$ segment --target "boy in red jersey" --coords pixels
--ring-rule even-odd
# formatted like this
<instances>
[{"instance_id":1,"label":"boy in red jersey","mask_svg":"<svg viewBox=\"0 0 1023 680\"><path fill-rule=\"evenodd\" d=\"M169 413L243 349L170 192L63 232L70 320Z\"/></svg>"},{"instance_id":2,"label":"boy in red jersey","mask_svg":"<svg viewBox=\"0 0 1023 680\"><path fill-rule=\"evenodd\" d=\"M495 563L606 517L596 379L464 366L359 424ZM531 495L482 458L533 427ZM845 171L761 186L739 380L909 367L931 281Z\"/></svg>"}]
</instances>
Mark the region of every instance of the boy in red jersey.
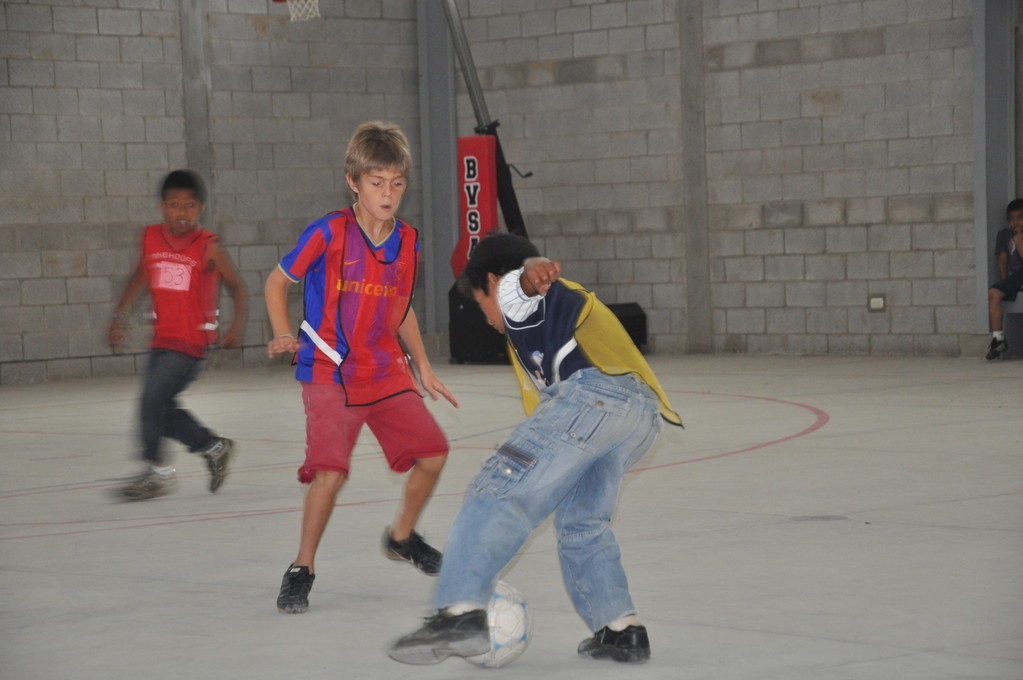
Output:
<instances>
[{"instance_id":1,"label":"boy in red jersey","mask_svg":"<svg viewBox=\"0 0 1023 680\"><path fill-rule=\"evenodd\" d=\"M448 447L447 439L425 406L405 352L417 366L422 387L434 400L441 396L457 407L457 401L435 376L426 355L411 300L419 262L418 232L395 217L411 171L411 156L405 136L397 126L375 122L361 125L350 140L345 159L346 182L357 200L353 206L324 216L307 226L294 248L267 277L264 294L274 337L268 344L268 356L296 352L296 377L301 383L306 416L306 458L298 473L299 481L307 485L298 554L284 575L277 603L280 613L300 613L308 610L308 595L315 577L315 554L339 492L349 473L351 452L363 423L371 427L393 471L409 473L395 521L382 534L384 556L410 562L427 575L438 574L442 555L413 530L445 464ZM304 317L297 337L288 315L287 289L304 279Z\"/></svg>"},{"instance_id":2,"label":"boy in red jersey","mask_svg":"<svg viewBox=\"0 0 1023 680\"><path fill-rule=\"evenodd\" d=\"M142 457L148 466L142 474L118 491L125 500L143 500L169 494L177 487L174 468L168 464L159 444L162 436L176 439L204 457L211 475L210 491L216 493L226 478L234 452L232 441L215 435L178 404L176 398L200 373L208 345L214 341L217 327L217 302L220 279L228 286L234 304L234 320L222 340L223 347L232 348L240 344L246 309L245 285L216 234L201 228L197 222L205 203L205 188L200 176L188 170L177 170L166 175L161 188L161 206L165 222L148 226L143 231L141 257L115 308L109 333L111 347L119 347L126 338L123 322L126 312L145 287L150 288L155 322L141 400Z\"/></svg>"}]
</instances>

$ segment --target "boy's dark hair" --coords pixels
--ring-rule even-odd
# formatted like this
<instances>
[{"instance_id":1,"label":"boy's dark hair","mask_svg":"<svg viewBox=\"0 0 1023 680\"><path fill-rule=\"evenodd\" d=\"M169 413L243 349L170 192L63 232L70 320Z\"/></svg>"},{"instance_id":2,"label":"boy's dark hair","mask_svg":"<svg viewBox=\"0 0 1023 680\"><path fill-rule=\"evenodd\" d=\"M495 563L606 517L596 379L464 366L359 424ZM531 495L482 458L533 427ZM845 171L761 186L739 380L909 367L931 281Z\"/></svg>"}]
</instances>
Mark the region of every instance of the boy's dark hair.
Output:
<instances>
[{"instance_id":1,"label":"boy's dark hair","mask_svg":"<svg viewBox=\"0 0 1023 680\"><path fill-rule=\"evenodd\" d=\"M1006 209L1006 216L1009 217L1012 212L1019 211L1023 211L1023 198L1017 198L1009 202Z\"/></svg>"},{"instance_id":2,"label":"boy's dark hair","mask_svg":"<svg viewBox=\"0 0 1023 680\"><path fill-rule=\"evenodd\" d=\"M459 277L457 283L460 293L472 299L474 290L487 291L489 287L488 274L494 274L499 277L522 266L524 260L541 255L536 246L527 239L517 235L505 232L493 232L478 243L473 250L464 271Z\"/></svg>"},{"instance_id":3,"label":"boy's dark hair","mask_svg":"<svg viewBox=\"0 0 1023 680\"><path fill-rule=\"evenodd\" d=\"M201 177L193 171L185 169L170 172L164 179L161 186L160 195L161 199L165 198L168 191L176 189L185 190L193 192L199 203L206 204L206 190L205 185Z\"/></svg>"}]
</instances>

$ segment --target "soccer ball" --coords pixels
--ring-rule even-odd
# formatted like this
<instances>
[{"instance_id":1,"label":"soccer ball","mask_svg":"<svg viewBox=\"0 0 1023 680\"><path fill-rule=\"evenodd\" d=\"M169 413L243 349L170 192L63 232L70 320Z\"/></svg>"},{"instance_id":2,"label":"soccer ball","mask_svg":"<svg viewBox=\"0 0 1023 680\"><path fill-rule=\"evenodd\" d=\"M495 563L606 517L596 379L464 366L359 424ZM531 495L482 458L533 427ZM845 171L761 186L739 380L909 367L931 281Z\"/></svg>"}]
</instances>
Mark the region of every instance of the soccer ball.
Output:
<instances>
[{"instance_id":1,"label":"soccer ball","mask_svg":"<svg viewBox=\"0 0 1023 680\"><path fill-rule=\"evenodd\" d=\"M523 653L528 645L532 630L532 615L530 609L521 592L503 581L498 581L487 610L491 645L490 651L478 656L464 657L467 661L482 667L497 668L509 664Z\"/></svg>"}]
</instances>

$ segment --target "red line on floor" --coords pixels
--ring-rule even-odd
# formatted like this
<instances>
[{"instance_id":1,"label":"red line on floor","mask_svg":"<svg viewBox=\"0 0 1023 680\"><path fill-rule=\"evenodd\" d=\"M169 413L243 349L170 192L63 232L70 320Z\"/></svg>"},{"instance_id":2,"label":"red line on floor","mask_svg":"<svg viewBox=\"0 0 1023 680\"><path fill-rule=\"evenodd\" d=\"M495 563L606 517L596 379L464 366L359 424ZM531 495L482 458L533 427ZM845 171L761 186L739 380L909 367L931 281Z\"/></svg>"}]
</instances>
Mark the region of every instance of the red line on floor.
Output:
<instances>
[{"instance_id":1,"label":"red line on floor","mask_svg":"<svg viewBox=\"0 0 1023 680\"><path fill-rule=\"evenodd\" d=\"M85 523L108 522L146 522L127 526L120 526L6 537L0 537L0 541L63 536L110 531L129 530L181 524L299 512L301 507L260 510L238 511L209 514L168 516L160 521L152 521L161 518L100 520L47 523L57 526ZM814 423L800 431L788 436L730 451L708 456L630 470L630 474L723 458L765 448L802 437L821 429L829 422L830 416L823 410L807 404L774 398L745 395L702 392L685 392L691 394L765 401L806 409L816 417ZM5 498L21 495L96 488L107 486L98 484L60 489L30 492L0 497ZM334 507L350 507L397 501L400 499L379 499L337 504ZM437 497L452 497L464 495L461 493L437 494ZM26 526L22 524L7 525L0 526Z\"/></svg>"}]
</instances>

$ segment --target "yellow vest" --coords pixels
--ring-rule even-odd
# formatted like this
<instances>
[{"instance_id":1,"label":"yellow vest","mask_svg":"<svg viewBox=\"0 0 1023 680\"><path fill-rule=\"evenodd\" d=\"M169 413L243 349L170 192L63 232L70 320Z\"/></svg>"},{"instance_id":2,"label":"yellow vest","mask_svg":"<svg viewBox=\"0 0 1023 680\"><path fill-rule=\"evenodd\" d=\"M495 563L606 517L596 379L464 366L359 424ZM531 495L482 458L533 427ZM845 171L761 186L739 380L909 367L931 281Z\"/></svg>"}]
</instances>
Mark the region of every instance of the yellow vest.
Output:
<instances>
[{"instance_id":1,"label":"yellow vest","mask_svg":"<svg viewBox=\"0 0 1023 680\"><path fill-rule=\"evenodd\" d=\"M614 375L634 374L655 392L660 402L660 414L668 422L682 427L682 421L678 413L673 410L667 397L656 376L637 347L615 315L591 292L574 282L559 277L559 282L571 290L579 291L586 299L575 325L574 337L580 349L591 364L605 374ZM540 402L540 393L532 378L526 373L509 341L508 352L519 383L526 415L531 414Z\"/></svg>"}]
</instances>

